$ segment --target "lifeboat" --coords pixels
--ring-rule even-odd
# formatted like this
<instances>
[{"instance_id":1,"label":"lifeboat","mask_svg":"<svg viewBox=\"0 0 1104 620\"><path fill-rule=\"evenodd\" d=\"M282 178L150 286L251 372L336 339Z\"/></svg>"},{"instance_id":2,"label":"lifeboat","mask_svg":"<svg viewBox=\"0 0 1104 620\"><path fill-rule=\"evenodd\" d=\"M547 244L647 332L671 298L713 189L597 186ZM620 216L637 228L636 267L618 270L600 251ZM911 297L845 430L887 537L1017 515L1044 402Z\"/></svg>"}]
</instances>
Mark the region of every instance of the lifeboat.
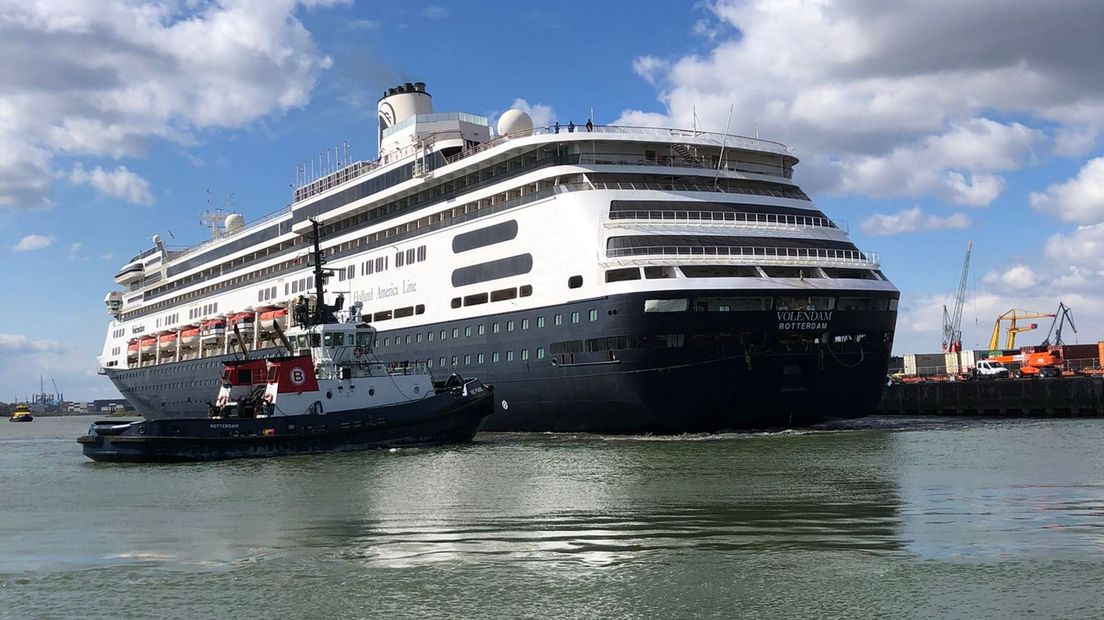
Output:
<instances>
[{"instance_id":1,"label":"lifeboat","mask_svg":"<svg viewBox=\"0 0 1104 620\"><path fill-rule=\"evenodd\" d=\"M260 317L261 329L266 332L271 331L273 322L276 322L282 328L287 328L287 318L288 312L287 308L277 307L269 307L260 312Z\"/></svg>"},{"instance_id":2,"label":"lifeboat","mask_svg":"<svg viewBox=\"0 0 1104 620\"><path fill-rule=\"evenodd\" d=\"M158 335L158 345L160 349L175 349L178 338L178 335L174 332L168 332Z\"/></svg>"},{"instance_id":3,"label":"lifeboat","mask_svg":"<svg viewBox=\"0 0 1104 620\"><path fill-rule=\"evenodd\" d=\"M139 350L139 338L132 338L128 343L127 350L128 356L133 356L137 354Z\"/></svg>"},{"instance_id":4,"label":"lifeboat","mask_svg":"<svg viewBox=\"0 0 1104 620\"><path fill-rule=\"evenodd\" d=\"M238 328L239 332L252 332L254 327L255 315L253 311L246 311L231 315L230 323Z\"/></svg>"},{"instance_id":5,"label":"lifeboat","mask_svg":"<svg viewBox=\"0 0 1104 620\"><path fill-rule=\"evenodd\" d=\"M157 342L157 336L145 336L139 342L139 349L141 353L151 353L156 348Z\"/></svg>"},{"instance_id":6,"label":"lifeboat","mask_svg":"<svg viewBox=\"0 0 1104 620\"><path fill-rule=\"evenodd\" d=\"M198 342L201 334L201 329L195 325L188 325L181 329L180 334L180 340L183 345L192 345Z\"/></svg>"},{"instance_id":7,"label":"lifeboat","mask_svg":"<svg viewBox=\"0 0 1104 620\"><path fill-rule=\"evenodd\" d=\"M217 317L203 322L201 326L201 338L206 341L210 340L214 340L224 337L226 330L226 319L222 317Z\"/></svg>"}]
</instances>

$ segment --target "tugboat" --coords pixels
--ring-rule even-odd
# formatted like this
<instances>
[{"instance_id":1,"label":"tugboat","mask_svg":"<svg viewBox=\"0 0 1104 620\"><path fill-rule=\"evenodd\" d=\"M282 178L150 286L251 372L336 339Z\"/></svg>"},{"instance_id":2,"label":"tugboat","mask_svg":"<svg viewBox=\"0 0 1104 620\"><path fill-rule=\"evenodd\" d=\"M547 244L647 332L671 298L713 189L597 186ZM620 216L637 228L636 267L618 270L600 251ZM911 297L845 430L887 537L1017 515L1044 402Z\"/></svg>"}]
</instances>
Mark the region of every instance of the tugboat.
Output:
<instances>
[{"instance_id":1,"label":"tugboat","mask_svg":"<svg viewBox=\"0 0 1104 620\"><path fill-rule=\"evenodd\" d=\"M292 309L298 325L284 334L274 319L272 326L289 355L265 359L244 359L225 363L219 393L206 418L150 420L130 423L103 421L92 423L87 434L78 439L86 456L96 461L127 462L175 462L275 456L405 446L418 446L471 441L493 409L493 387L455 375L435 384L424 362L383 363L373 355L376 330L361 320L358 306L350 309L344 322L336 321L344 303L340 295L334 305L324 304L322 258L318 248L318 227L314 225L316 301L298 300Z\"/></svg>"},{"instance_id":2,"label":"tugboat","mask_svg":"<svg viewBox=\"0 0 1104 620\"><path fill-rule=\"evenodd\" d=\"M30 408L27 404L21 403L15 405L9 417L9 422L30 422L34 420L32 412Z\"/></svg>"}]
</instances>

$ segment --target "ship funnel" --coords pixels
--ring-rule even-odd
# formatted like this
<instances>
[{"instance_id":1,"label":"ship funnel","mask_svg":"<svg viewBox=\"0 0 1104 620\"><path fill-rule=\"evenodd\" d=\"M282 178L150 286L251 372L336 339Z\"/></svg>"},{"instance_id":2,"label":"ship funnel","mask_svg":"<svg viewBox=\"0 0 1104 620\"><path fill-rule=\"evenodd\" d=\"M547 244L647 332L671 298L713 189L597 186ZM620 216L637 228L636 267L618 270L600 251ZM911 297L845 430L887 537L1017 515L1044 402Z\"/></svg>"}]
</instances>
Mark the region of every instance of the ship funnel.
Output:
<instances>
[{"instance_id":1,"label":"ship funnel","mask_svg":"<svg viewBox=\"0 0 1104 620\"><path fill-rule=\"evenodd\" d=\"M377 105L379 126L377 137L378 141L377 146L382 157L382 143L384 130L398 124L412 116L432 113L432 103L431 96L425 89L425 83L421 82L413 83L408 82L388 89Z\"/></svg>"}]
</instances>

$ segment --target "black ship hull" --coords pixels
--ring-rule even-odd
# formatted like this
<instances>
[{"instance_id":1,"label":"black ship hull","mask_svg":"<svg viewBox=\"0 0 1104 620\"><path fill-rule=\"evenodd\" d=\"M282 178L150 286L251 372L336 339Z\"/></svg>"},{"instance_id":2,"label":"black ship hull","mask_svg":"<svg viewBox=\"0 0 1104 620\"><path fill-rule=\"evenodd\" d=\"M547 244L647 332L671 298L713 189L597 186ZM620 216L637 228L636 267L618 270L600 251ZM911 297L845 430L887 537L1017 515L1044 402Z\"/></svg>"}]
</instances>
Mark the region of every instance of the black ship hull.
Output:
<instances>
[{"instance_id":1,"label":"black ship hull","mask_svg":"<svg viewBox=\"0 0 1104 620\"><path fill-rule=\"evenodd\" d=\"M437 394L430 398L397 405L311 415L277 416L262 418L199 418L150 420L128 424L111 421L97 422L90 427L89 434L78 439L86 456L96 461L111 462L178 462L252 458L398 447L435 445L470 442L492 411L493 388L473 383L463 392Z\"/></svg>"},{"instance_id":2,"label":"black ship hull","mask_svg":"<svg viewBox=\"0 0 1104 620\"><path fill-rule=\"evenodd\" d=\"M453 372L477 375L495 386L495 412L484 430L627 433L675 433L800 426L830 418L867 416L878 406L886 376L896 317L893 309L838 310L794 316L793 311L701 311L699 299L762 295L761 291L706 290L614 296L537 309L387 331L386 322L375 325L380 331L376 353L382 360L429 359L434 373L442 378ZM147 419L197 416L215 391L222 358L213 357L137 369L105 371L129 402ZM646 299L688 300L684 311L645 312ZM861 292L886 303L897 298L896 292ZM277 356L283 351L272 349L254 352L253 356ZM859 294L823 290L824 295Z\"/></svg>"}]
</instances>

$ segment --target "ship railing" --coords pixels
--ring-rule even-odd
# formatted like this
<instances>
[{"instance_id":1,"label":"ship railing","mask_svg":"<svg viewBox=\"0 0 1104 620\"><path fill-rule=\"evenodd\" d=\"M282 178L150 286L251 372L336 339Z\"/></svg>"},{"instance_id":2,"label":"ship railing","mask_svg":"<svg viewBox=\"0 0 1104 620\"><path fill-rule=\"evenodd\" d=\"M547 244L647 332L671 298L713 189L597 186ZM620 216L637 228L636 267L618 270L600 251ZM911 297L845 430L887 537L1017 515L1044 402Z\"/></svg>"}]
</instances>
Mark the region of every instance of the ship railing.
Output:
<instances>
[{"instance_id":1,"label":"ship railing","mask_svg":"<svg viewBox=\"0 0 1104 620\"><path fill-rule=\"evenodd\" d=\"M646 224L689 223L708 225L733 225L756 228L790 228L794 229L813 228L824 228L843 229L840 225L828 218L786 214L753 213L725 211L695 210L691 211L673 210L625 210L609 212L607 226L615 226L623 222L627 223Z\"/></svg>"},{"instance_id":2,"label":"ship railing","mask_svg":"<svg viewBox=\"0 0 1104 620\"><path fill-rule=\"evenodd\" d=\"M622 153L580 153L578 156L580 165L605 165L691 168L709 171L725 171L777 176L792 178L792 169L788 169L783 166L758 164L752 162L734 161L723 162L719 166L717 161L709 157L687 154L657 155L653 157L645 157L633 156Z\"/></svg>"},{"instance_id":3,"label":"ship railing","mask_svg":"<svg viewBox=\"0 0 1104 620\"><path fill-rule=\"evenodd\" d=\"M760 188L724 186L720 184L692 184L688 183L609 181L593 181L593 189L634 190L675 191L715 192L766 196L806 201L811 200L801 189L779 190Z\"/></svg>"},{"instance_id":4,"label":"ship railing","mask_svg":"<svg viewBox=\"0 0 1104 620\"><path fill-rule=\"evenodd\" d=\"M198 244L174 251L171 259L166 264L175 262L185 257L205 249L229 238L233 236L237 236L262 226L290 212L290 206L284 206L276 210L268 213L255 220L249 222L241 228L231 232L209 239Z\"/></svg>"},{"instance_id":5,"label":"ship railing","mask_svg":"<svg viewBox=\"0 0 1104 620\"><path fill-rule=\"evenodd\" d=\"M678 257L679 262L701 262L714 263L720 261L740 264L809 266L828 265L851 265L875 269L880 266L878 253L853 250L814 248L747 246L699 246L657 245L626 248L611 248L606 251L607 263L622 263L631 264L638 259L673 256Z\"/></svg>"},{"instance_id":6,"label":"ship railing","mask_svg":"<svg viewBox=\"0 0 1104 620\"><path fill-rule=\"evenodd\" d=\"M738 135L726 135L722 133L670 128L603 125L596 125L589 131L581 124L575 128L575 134L606 134L687 138L700 140L704 138L710 139L729 148L765 151L777 154L789 154L792 149L781 143ZM467 148L445 159L446 163L450 164L495 147L509 140L531 136L561 134L565 136L572 136L566 126L544 126L510 133L472 147Z\"/></svg>"}]
</instances>

